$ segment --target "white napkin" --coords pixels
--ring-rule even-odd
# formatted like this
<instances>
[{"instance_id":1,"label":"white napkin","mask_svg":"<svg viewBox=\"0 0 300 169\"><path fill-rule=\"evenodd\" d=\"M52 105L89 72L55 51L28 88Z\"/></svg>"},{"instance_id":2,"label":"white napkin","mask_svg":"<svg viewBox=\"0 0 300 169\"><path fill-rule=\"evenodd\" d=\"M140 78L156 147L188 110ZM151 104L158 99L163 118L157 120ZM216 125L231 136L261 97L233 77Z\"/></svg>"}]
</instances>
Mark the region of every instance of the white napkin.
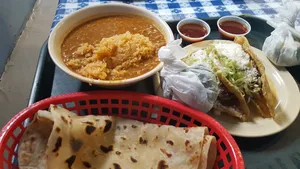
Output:
<instances>
[{"instance_id":1,"label":"white napkin","mask_svg":"<svg viewBox=\"0 0 300 169\"><path fill-rule=\"evenodd\" d=\"M293 37L291 32L289 31L287 27L288 25L285 23L281 23L271 34L265 41L262 49L266 54L269 60L273 62L275 65L280 66L291 66L300 65L300 43L296 41Z\"/></svg>"},{"instance_id":2,"label":"white napkin","mask_svg":"<svg viewBox=\"0 0 300 169\"><path fill-rule=\"evenodd\" d=\"M290 0L283 0L283 7L279 11L279 15L272 20L267 23L276 28L271 34L265 41L262 49L266 54L270 61L272 61L275 65L280 66L291 66L300 65L300 45L299 41L300 37L300 3L294 2Z\"/></svg>"},{"instance_id":3,"label":"white napkin","mask_svg":"<svg viewBox=\"0 0 300 169\"><path fill-rule=\"evenodd\" d=\"M218 82L214 72L204 65L200 64L189 66L180 60L188 54L185 51L180 45L182 41L180 39L174 41L163 47L159 50L158 55L159 59L164 62L164 66L160 74L162 80L163 96L170 99L178 101L187 105L193 108L201 111L205 113L212 109L213 105L217 98L219 90L218 87Z\"/></svg>"}]
</instances>

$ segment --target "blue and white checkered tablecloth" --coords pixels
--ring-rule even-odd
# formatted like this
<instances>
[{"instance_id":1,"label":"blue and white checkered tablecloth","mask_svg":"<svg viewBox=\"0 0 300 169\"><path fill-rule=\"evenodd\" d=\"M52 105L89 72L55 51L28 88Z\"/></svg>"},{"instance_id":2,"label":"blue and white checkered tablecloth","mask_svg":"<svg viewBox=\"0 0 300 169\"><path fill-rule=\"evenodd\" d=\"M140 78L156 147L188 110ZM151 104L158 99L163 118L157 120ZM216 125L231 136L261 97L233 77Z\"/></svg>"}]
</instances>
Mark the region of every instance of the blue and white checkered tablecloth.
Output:
<instances>
[{"instance_id":1,"label":"blue and white checkered tablecloth","mask_svg":"<svg viewBox=\"0 0 300 169\"><path fill-rule=\"evenodd\" d=\"M59 0L59 1L55 17L52 26L52 28L65 16L81 8L92 5L104 3L123 3L132 4L138 6L143 7L157 14L166 21L180 20L184 18L195 17L202 18L215 17L229 15L240 15L244 14L253 15L261 17L265 19L269 19L275 15L276 15L279 7L282 6L281 0L121 0L117 1L105 0Z\"/></svg>"}]
</instances>

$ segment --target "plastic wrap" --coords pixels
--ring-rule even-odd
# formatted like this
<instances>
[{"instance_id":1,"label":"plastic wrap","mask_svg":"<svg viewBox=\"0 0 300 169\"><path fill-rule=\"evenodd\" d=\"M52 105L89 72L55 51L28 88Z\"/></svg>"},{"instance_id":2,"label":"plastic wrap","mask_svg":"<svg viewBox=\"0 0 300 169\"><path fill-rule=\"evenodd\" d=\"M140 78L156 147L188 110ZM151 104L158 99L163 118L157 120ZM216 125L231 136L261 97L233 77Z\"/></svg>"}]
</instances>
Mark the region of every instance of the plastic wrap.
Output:
<instances>
[{"instance_id":1,"label":"plastic wrap","mask_svg":"<svg viewBox=\"0 0 300 169\"><path fill-rule=\"evenodd\" d=\"M213 71L205 65L201 64L190 66L184 63L181 59L186 56L187 53L180 46L182 40L177 40L172 42L166 46L160 49L158 55L160 60L165 63L160 75L161 75L162 80L163 96L170 99L178 101L203 112L207 112L212 109L213 105L217 98L219 92L217 79Z\"/></svg>"},{"instance_id":2,"label":"plastic wrap","mask_svg":"<svg viewBox=\"0 0 300 169\"><path fill-rule=\"evenodd\" d=\"M266 54L270 61L272 61L275 65L280 66L291 66L300 65L300 43L293 38L292 33L288 30L287 25L286 23L282 23L277 27L265 41L262 49Z\"/></svg>"},{"instance_id":3,"label":"plastic wrap","mask_svg":"<svg viewBox=\"0 0 300 169\"><path fill-rule=\"evenodd\" d=\"M300 37L300 4L289 0L283 0L283 6L279 10L279 15L273 19L267 22L276 29L272 33L265 41L262 49L266 54L270 61L272 61L275 65L280 66L291 66L300 65L300 45L299 41Z\"/></svg>"}]
</instances>

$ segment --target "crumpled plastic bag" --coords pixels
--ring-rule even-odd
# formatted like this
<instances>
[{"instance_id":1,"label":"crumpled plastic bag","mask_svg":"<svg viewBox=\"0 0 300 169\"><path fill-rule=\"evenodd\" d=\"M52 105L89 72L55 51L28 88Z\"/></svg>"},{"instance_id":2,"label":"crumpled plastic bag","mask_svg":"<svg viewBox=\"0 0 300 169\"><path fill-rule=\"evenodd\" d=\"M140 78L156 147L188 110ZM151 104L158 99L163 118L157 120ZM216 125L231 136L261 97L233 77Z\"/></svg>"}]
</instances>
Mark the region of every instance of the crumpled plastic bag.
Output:
<instances>
[{"instance_id":1,"label":"crumpled plastic bag","mask_svg":"<svg viewBox=\"0 0 300 169\"><path fill-rule=\"evenodd\" d=\"M158 55L160 61L164 62L164 66L160 74L162 81L163 96L170 99L175 100L196 109L206 113L211 110L218 96L219 91L217 78L212 70L204 65L200 64L189 66L180 60L187 54L184 50L180 45L182 41L180 39L172 42L166 46L163 47L159 50Z\"/></svg>"},{"instance_id":2,"label":"crumpled plastic bag","mask_svg":"<svg viewBox=\"0 0 300 169\"><path fill-rule=\"evenodd\" d=\"M288 0L283 0L283 5L281 9L279 9L279 15L272 20L267 21L269 22L267 23L276 28L271 34L265 41L262 49L265 53L270 61L272 61L275 65L280 66L291 66L300 65L300 44L298 41L300 38L300 26L298 21L300 20L300 5L295 2Z\"/></svg>"},{"instance_id":3,"label":"crumpled plastic bag","mask_svg":"<svg viewBox=\"0 0 300 169\"><path fill-rule=\"evenodd\" d=\"M298 2L294 2L294 0L282 0L282 7L278 9L278 16L274 16L276 17L272 20L267 22L272 22L275 27L279 24L285 22L283 23L287 23L290 27L295 28L299 24L296 22L299 17L300 11L300 3Z\"/></svg>"},{"instance_id":4,"label":"crumpled plastic bag","mask_svg":"<svg viewBox=\"0 0 300 169\"><path fill-rule=\"evenodd\" d=\"M300 43L296 41L295 40L292 35L292 33L288 30L287 25L286 23L282 23L277 27L265 41L262 49L265 53L271 62L272 61L275 65L280 66L291 66L300 65Z\"/></svg>"}]
</instances>

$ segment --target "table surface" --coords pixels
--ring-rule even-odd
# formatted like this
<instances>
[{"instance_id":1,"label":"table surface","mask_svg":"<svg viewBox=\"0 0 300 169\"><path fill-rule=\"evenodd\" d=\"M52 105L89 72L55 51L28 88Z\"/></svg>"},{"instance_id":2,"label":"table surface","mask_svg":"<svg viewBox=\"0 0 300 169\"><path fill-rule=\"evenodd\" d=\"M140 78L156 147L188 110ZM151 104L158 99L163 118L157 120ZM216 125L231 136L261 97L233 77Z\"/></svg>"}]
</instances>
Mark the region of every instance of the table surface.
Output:
<instances>
[{"instance_id":1,"label":"table surface","mask_svg":"<svg viewBox=\"0 0 300 169\"><path fill-rule=\"evenodd\" d=\"M186 18L192 17L203 18L218 17L228 15L239 15L244 14L253 15L267 19L274 17L277 13L280 6L282 7L281 0L197 0L118 0L114 1L106 0L59 0L55 17L53 21L52 28L65 16L81 8L92 5L104 3L125 3L143 7L157 14L163 19L168 22L177 21ZM296 121L286 130L278 134L268 137L253 139L241 138L235 137L235 138L241 149L246 163L247 169L300 169L300 145L300 135L296 132L299 127L300 121L299 116ZM56 73L52 75L41 79L48 82L51 93L45 95L37 96L33 92L31 97L36 99L61 94L61 86L69 86L68 90L64 90L64 92L73 92L78 90L83 91L97 89L99 88L90 87L83 83L77 83L76 80L66 75L54 66L51 60L45 63L44 71L49 67L54 68ZM136 85L125 89L124 90L144 91L144 89L150 89L152 84L152 79L150 78ZM38 83L32 87L38 89L35 91L43 90L42 88L38 88L39 84ZM294 72L299 71L300 67L292 68L290 69ZM154 91L148 90L151 95ZM46 50L46 43L44 47L44 53ZM52 85L52 81L58 82ZM298 80L300 78L293 76ZM47 51L44 55L48 55ZM261 43L258 47L260 48Z\"/></svg>"},{"instance_id":2,"label":"table surface","mask_svg":"<svg viewBox=\"0 0 300 169\"><path fill-rule=\"evenodd\" d=\"M289 128L278 134L268 137L252 139L235 137L236 140L242 152L247 169L300 169L300 134L297 133L300 123L300 115L293 124ZM90 86L71 77L55 66L49 55L47 48L47 44L46 42L41 50L40 58L37 69L34 83L33 84L31 96L29 102L31 104L37 101L48 97L66 93L81 91L102 90L104 89L94 86ZM269 35L273 28L266 24L266 21L255 18L256 17L245 16L244 18L253 26L252 32L246 36L254 47L261 49L264 39ZM121 90L131 91L154 94L152 77L151 77L132 86L120 89ZM206 22L211 25L212 33L206 38L211 39L219 39L220 37L215 24L218 18L206 18ZM300 76L298 72L300 71L300 66L289 68L290 72L299 83L300 80ZM176 30L176 26L177 22L168 22L175 36L178 37Z\"/></svg>"},{"instance_id":3,"label":"table surface","mask_svg":"<svg viewBox=\"0 0 300 169\"><path fill-rule=\"evenodd\" d=\"M189 18L194 17L201 18L218 17L228 15L254 15L265 19L269 19L278 13L278 9L281 5L281 0L113 0L115 1L109 0L59 0L57 8L56 14L53 21L52 28L65 16L81 8L88 6L105 3L124 3L131 4L145 8L157 14L166 21L176 21L180 20L184 18Z\"/></svg>"}]
</instances>

